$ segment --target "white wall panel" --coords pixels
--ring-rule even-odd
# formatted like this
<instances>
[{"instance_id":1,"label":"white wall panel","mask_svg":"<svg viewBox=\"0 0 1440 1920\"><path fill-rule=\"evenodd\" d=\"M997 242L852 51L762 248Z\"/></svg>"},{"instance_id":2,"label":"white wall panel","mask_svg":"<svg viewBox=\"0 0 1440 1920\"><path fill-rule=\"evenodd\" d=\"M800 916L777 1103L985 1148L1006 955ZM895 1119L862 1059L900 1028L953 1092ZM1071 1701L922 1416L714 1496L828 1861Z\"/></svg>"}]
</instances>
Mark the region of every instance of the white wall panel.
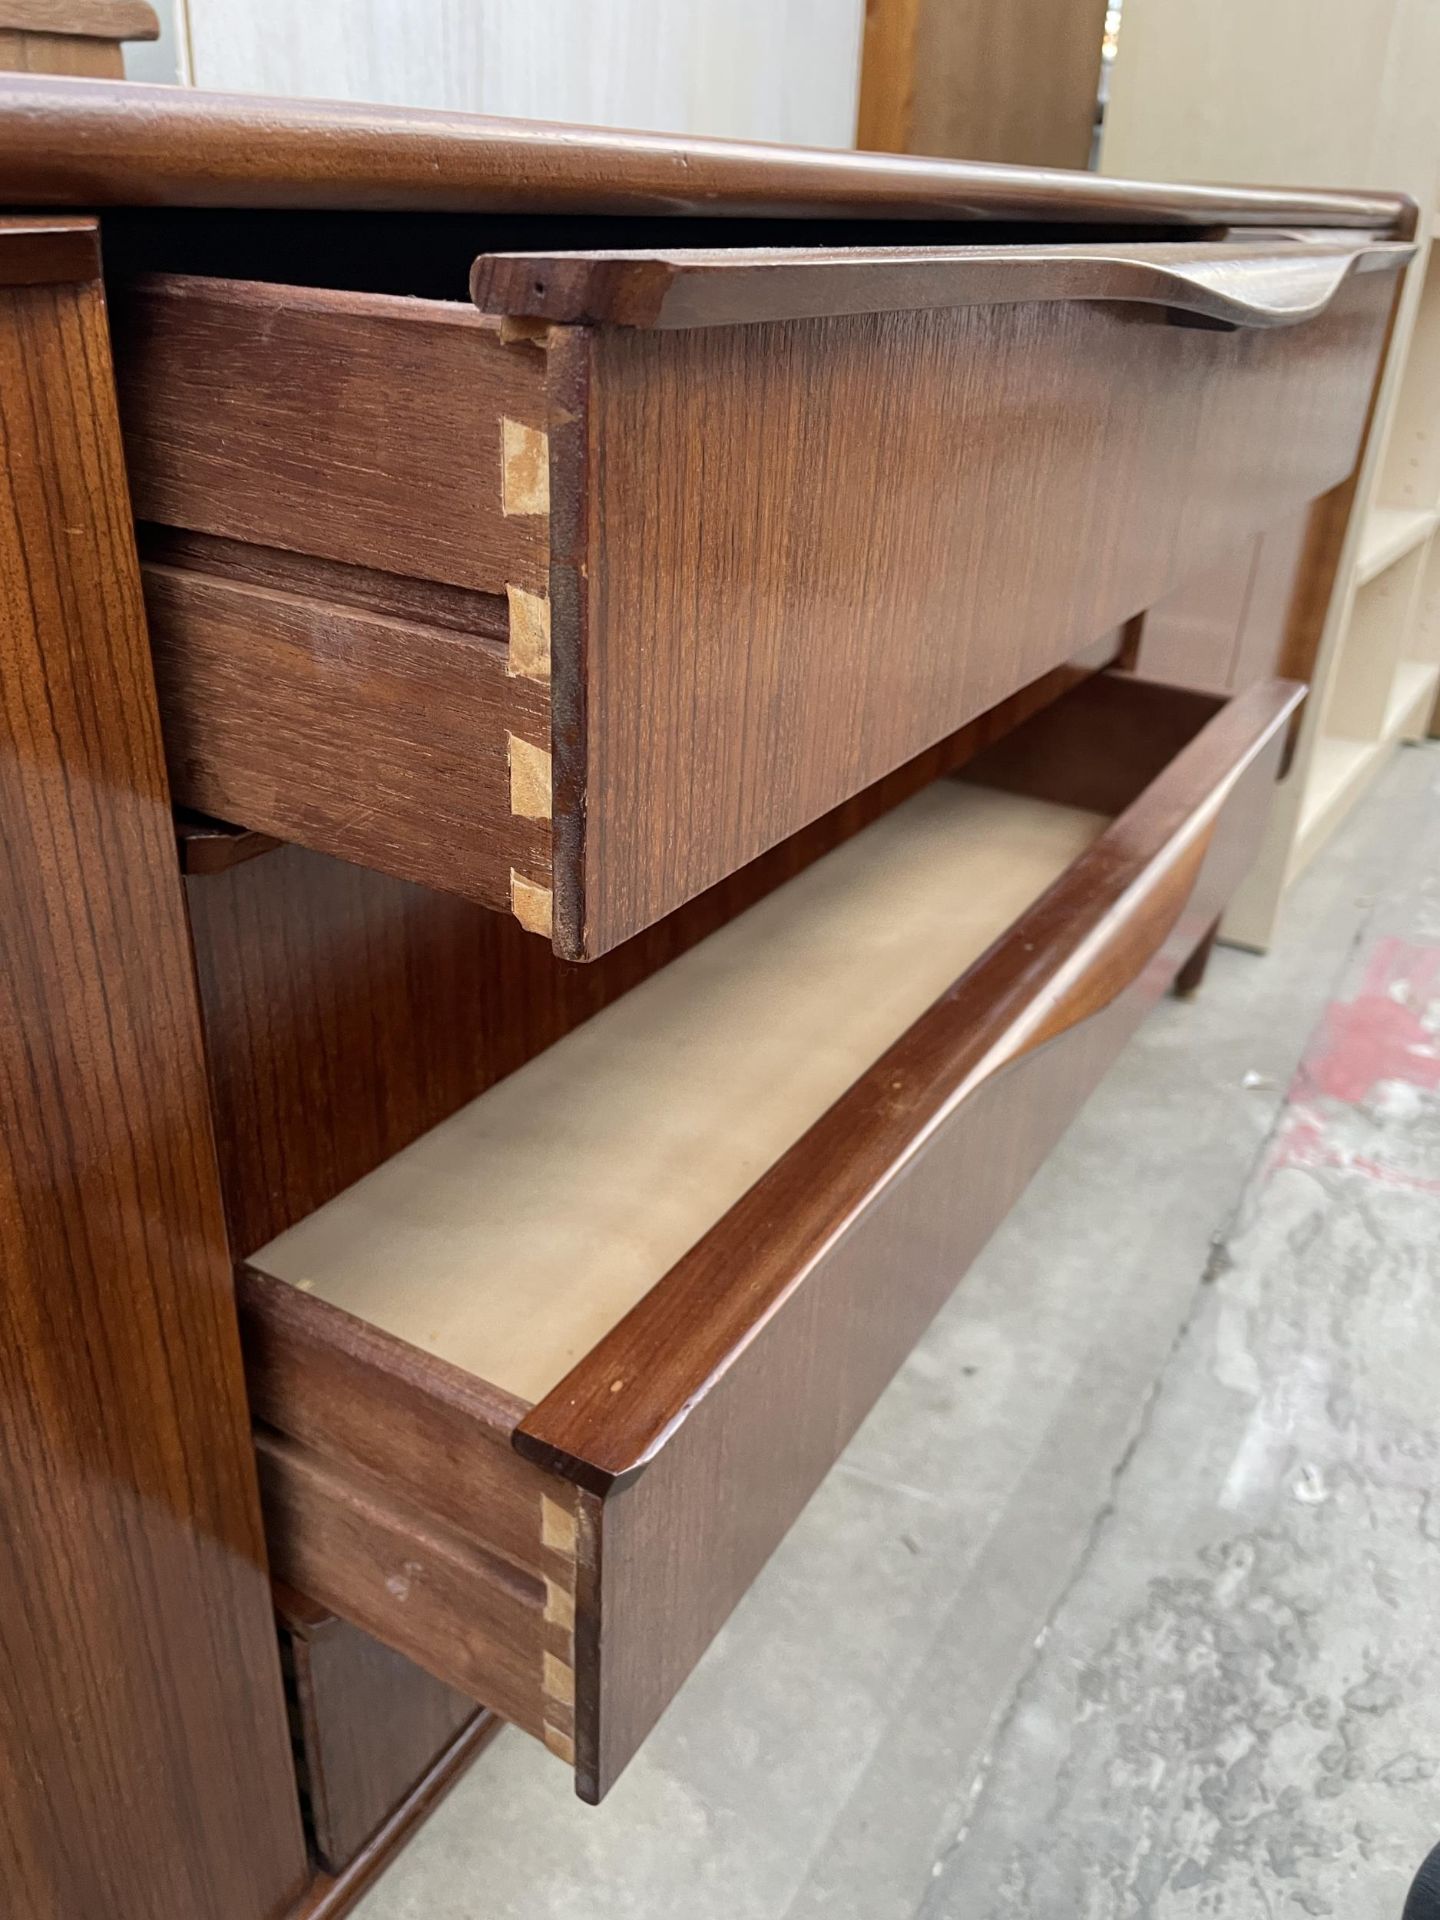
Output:
<instances>
[{"instance_id":1,"label":"white wall panel","mask_svg":"<svg viewBox=\"0 0 1440 1920\"><path fill-rule=\"evenodd\" d=\"M303 0L187 0L193 80L204 87L464 109L506 115L839 146L853 144L864 0Z\"/></svg>"}]
</instances>

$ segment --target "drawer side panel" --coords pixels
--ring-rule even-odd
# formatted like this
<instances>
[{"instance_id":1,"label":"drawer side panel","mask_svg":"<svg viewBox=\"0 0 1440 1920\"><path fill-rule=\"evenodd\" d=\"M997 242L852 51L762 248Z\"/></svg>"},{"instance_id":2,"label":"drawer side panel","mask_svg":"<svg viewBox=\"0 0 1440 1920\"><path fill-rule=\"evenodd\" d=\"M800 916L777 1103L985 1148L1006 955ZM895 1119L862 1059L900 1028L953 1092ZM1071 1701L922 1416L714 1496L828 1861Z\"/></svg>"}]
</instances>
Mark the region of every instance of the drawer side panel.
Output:
<instances>
[{"instance_id":1,"label":"drawer side panel","mask_svg":"<svg viewBox=\"0 0 1440 1920\"><path fill-rule=\"evenodd\" d=\"M464 304L157 274L112 289L112 320L131 489L138 519L496 593L510 586L545 594L549 527L541 487L546 419L543 355L530 345L501 343L499 328Z\"/></svg>"},{"instance_id":2,"label":"drawer side panel","mask_svg":"<svg viewBox=\"0 0 1440 1920\"><path fill-rule=\"evenodd\" d=\"M172 790L178 802L202 813L510 912L518 880L547 894L550 882L549 688L509 670L505 645L495 638L318 596L304 581L286 590L187 566L150 562L142 572Z\"/></svg>"}]
</instances>

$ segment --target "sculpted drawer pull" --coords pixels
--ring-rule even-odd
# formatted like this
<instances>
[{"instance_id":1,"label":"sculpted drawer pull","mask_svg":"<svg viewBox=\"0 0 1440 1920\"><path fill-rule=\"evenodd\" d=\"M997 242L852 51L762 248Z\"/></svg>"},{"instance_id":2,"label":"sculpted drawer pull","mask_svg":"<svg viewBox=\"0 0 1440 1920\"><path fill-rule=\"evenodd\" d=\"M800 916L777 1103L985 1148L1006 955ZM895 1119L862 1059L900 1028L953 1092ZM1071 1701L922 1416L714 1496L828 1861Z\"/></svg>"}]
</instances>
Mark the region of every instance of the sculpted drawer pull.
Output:
<instances>
[{"instance_id":1,"label":"sculpted drawer pull","mask_svg":"<svg viewBox=\"0 0 1440 1920\"><path fill-rule=\"evenodd\" d=\"M472 268L471 293L485 312L551 321L672 329L884 312L1041 302L1098 301L1156 307L1205 322L1241 329L1294 325L1320 316L1354 272L1398 270L1414 253L1407 243L1349 237L1272 236L1263 241L948 247L599 250L556 256L493 254L480 257Z\"/></svg>"}]
</instances>

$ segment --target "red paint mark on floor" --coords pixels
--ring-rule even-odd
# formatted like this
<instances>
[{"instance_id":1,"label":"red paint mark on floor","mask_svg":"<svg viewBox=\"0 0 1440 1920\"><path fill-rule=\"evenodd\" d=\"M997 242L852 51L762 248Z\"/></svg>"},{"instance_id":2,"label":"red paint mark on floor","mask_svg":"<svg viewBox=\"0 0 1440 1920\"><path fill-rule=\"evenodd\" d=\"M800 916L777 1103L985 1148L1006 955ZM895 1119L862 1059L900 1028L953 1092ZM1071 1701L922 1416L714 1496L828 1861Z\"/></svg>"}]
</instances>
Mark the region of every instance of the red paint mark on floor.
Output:
<instances>
[{"instance_id":1,"label":"red paint mark on floor","mask_svg":"<svg viewBox=\"0 0 1440 1920\"><path fill-rule=\"evenodd\" d=\"M1310 1044L1291 1091L1292 1103L1328 1097L1353 1106L1364 1101L1382 1081L1400 1081L1428 1091L1440 1091L1440 946L1420 946L1392 936L1380 941L1371 955L1359 991L1352 1000L1332 1002Z\"/></svg>"},{"instance_id":2,"label":"red paint mark on floor","mask_svg":"<svg viewBox=\"0 0 1440 1920\"><path fill-rule=\"evenodd\" d=\"M1425 1093L1440 1092L1440 948L1391 937L1379 941L1369 959L1358 992L1350 999L1329 1004L1293 1081L1266 1163L1269 1173L1285 1167L1338 1168L1359 1173L1385 1186L1440 1193L1440 1178L1389 1165L1347 1146L1333 1123L1336 1107L1353 1108L1372 1101L1382 1085L1398 1083Z\"/></svg>"},{"instance_id":3,"label":"red paint mark on floor","mask_svg":"<svg viewBox=\"0 0 1440 1920\"><path fill-rule=\"evenodd\" d=\"M1264 1169L1269 1174L1291 1167L1311 1169L1337 1169L1361 1174L1381 1186L1415 1192L1440 1194L1440 1176L1421 1176L1407 1169L1389 1165L1341 1145L1327 1135L1323 1123L1306 1108L1289 1108L1274 1136Z\"/></svg>"}]
</instances>

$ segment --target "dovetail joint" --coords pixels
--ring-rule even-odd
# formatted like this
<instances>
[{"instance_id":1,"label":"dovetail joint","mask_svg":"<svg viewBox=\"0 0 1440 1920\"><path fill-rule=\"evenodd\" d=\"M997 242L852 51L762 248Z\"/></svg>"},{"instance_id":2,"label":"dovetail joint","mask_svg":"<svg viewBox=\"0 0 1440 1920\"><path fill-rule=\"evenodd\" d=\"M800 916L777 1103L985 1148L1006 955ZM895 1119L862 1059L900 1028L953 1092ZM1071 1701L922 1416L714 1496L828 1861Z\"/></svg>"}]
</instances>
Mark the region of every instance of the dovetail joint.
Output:
<instances>
[{"instance_id":1,"label":"dovetail joint","mask_svg":"<svg viewBox=\"0 0 1440 1920\"><path fill-rule=\"evenodd\" d=\"M567 1634L573 1634L575 1619L575 1600L573 1591L567 1586L546 1575L545 1579L546 1597L544 1616L546 1623L557 1627Z\"/></svg>"},{"instance_id":2,"label":"dovetail joint","mask_svg":"<svg viewBox=\"0 0 1440 1920\"><path fill-rule=\"evenodd\" d=\"M541 1664L542 1720L546 1748L573 1767L575 1759L575 1593L579 1531L575 1509L542 1493L540 1497L540 1532L542 1549L546 1557L544 1627Z\"/></svg>"},{"instance_id":3,"label":"dovetail joint","mask_svg":"<svg viewBox=\"0 0 1440 1920\"><path fill-rule=\"evenodd\" d=\"M555 1551L573 1559L577 1549L578 1535L577 1520L572 1510L541 1493L541 1544L545 1549Z\"/></svg>"},{"instance_id":4,"label":"dovetail joint","mask_svg":"<svg viewBox=\"0 0 1440 1920\"><path fill-rule=\"evenodd\" d=\"M513 734L509 734L507 744L512 812L518 817L549 821L552 809L551 755L549 751Z\"/></svg>"},{"instance_id":5,"label":"dovetail joint","mask_svg":"<svg viewBox=\"0 0 1440 1920\"><path fill-rule=\"evenodd\" d=\"M507 673L512 676L548 683L551 676L551 632L550 605L547 598L515 586L507 585L508 629Z\"/></svg>"},{"instance_id":6,"label":"dovetail joint","mask_svg":"<svg viewBox=\"0 0 1440 1920\"><path fill-rule=\"evenodd\" d=\"M553 936L553 897L551 889L528 879L512 868L510 877L511 905L512 914L527 931L549 938Z\"/></svg>"},{"instance_id":7,"label":"dovetail joint","mask_svg":"<svg viewBox=\"0 0 1440 1920\"><path fill-rule=\"evenodd\" d=\"M575 1695L575 1680L573 1668L547 1649L542 1656L543 1686L547 1699L565 1707L573 1707Z\"/></svg>"},{"instance_id":8,"label":"dovetail joint","mask_svg":"<svg viewBox=\"0 0 1440 1920\"><path fill-rule=\"evenodd\" d=\"M501 418L502 476L502 509L505 516L538 515L548 514L550 505L548 433L544 430L507 417Z\"/></svg>"}]
</instances>

